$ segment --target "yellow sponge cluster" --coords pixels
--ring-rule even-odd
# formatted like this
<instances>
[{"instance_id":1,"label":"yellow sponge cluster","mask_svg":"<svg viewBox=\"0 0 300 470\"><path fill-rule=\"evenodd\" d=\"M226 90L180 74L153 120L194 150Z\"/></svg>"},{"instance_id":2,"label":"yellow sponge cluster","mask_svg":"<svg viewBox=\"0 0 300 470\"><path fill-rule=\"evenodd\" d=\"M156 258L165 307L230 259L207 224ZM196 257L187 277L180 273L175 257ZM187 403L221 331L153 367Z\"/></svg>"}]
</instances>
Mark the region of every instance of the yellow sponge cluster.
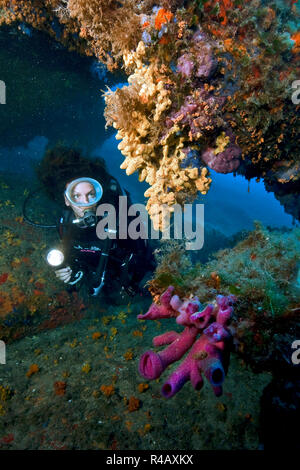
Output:
<instances>
[{"instance_id":1,"label":"yellow sponge cluster","mask_svg":"<svg viewBox=\"0 0 300 470\"><path fill-rule=\"evenodd\" d=\"M164 228L164 222L165 204L172 213L172 206L177 203L182 204L186 199L196 195L199 190L203 195L208 191L211 181L209 177L207 168L202 168L199 173L198 168L181 168L180 162L186 157L182 150L185 144L185 138L178 136L179 127L175 126L164 136L159 138L159 132L155 132L155 129L161 129L160 119L165 110L171 108L170 92L165 86L167 78L159 69L155 61L145 65L142 60L145 53L145 44L141 41L135 51L128 53L123 56L125 67L135 70L128 78L129 85L123 93L128 93L127 103L130 103L130 98L135 104L131 109L126 124L118 114L116 103L117 95L111 92L105 94L106 103L112 125L118 130L116 137L120 141L118 148L126 158L119 168L126 170L126 174L130 175L136 171L139 171L139 181L145 181L151 186L144 194L148 198L147 209L156 230Z\"/></svg>"}]
</instances>

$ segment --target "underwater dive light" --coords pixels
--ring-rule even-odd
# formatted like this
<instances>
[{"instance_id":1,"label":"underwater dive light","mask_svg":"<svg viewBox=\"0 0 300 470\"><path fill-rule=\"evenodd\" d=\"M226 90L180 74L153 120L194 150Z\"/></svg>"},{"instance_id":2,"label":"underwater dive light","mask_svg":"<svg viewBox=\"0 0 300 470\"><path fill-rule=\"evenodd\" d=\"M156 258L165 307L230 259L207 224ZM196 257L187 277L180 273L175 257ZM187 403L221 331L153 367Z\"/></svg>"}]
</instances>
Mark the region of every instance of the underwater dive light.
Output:
<instances>
[{"instance_id":1,"label":"underwater dive light","mask_svg":"<svg viewBox=\"0 0 300 470\"><path fill-rule=\"evenodd\" d=\"M64 255L62 251L57 249L51 249L48 253L46 257L46 259L49 265L55 267L61 266L64 261Z\"/></svg>"}]
</instances>

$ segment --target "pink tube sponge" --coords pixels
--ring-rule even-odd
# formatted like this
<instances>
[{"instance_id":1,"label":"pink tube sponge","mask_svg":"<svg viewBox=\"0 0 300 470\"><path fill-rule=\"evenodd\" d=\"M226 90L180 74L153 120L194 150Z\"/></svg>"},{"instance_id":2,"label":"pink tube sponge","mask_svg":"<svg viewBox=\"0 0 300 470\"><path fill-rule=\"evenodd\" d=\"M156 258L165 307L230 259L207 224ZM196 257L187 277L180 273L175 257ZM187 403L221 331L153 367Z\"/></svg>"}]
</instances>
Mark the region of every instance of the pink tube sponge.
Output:
<instances>
[{"instance_id":1,"label":"pink tube sponge","mask_svg":"<svg viewBox=\"0 0 300 470\"><path fill-rule=\"evenodd\" d=\"M178 310L179 314L176 319L176 323L183 325L190 325L191 323L191 316L201 308L201 305L197 296L192 300L187 300L183 302Z\"/></svg>"},{"instance_id":2,"label":"pink tube sponge","mask_svg":"<svg viewBox=\"0 0 300 470\"><path fill-rule=\"evenodd\" d=\"M139 315L138 319L151 319L172 317L176 316L177 324L184 325L185 329L180 333L173 331L167 332L154 338L152 344L156 347L167 345L169 346L160 352L148 351L141 356L139 363L139 373L145 378L149 380L157 379L170 364L179 360L190 349L186 357L164 384L162 388L162 394L166 399L175 395L189 379L195 389L199 390L203 384L202 373L208 379L216 396L222 395L222 384L224 380L229 356L226 346L231 337L227 324L233 311L232 305L237 299L233 296L217 296L215 303L208 305L203 309L198 298L180 300L178 296L173 295L174 288L170 286L160 298L160 305L153 304L145 315ZM202 333L198 340L197 336Z\"/></svg>"},{"instance_id":3,"label":"pink tube sponge","mask_svg":"<svg viewBox=\"0 0 300 470\"><path fill-rule=\"evenodd\" d=\"M139 364L139 371L142 376L147 379L150 380L158 378L168 365L179 360L184 355L194 342L198 333L197 329L194 327L186 327L182 333L168 332L153 339L154 346L159 346L165 344L170 344L167 348L159 353L156 353L152 351L148 351L141 356Z\"/></svg>"},{"instance_id":4,"label":"pink tube sponge","mask_svg":"<svg viewBox=\"0 0 300 470\"><path fill-rule=\"evenodd\" d=\"M177 315L176 310L174 310L170 302L173 297L179 297L177 296L171 296L174 290L174 286L169 286L167 290L161 295L160 300L160 305L153 303L150 307L146 314L140 314L136 317L139 319L148 319L152 320L156 319L173 317ZM175 302L175 308L179 304Z\"/></svg>"},{"instance_id":5,"label":"pink tube sponge","mask_svg":"<svg viewBox=\"0 0 300 470\"><path fill-rule=\"evenodd\" d=\"M206 327L211 319L213 313L214 307L213 305L209 304L204 310L195 313L190 316L190 320L192 324L196 326L200 329L202 328L202 329Z\"/></svg>"},{"instance_id":6,"label":"pink tube sponge","mask_svg":"<svg viewBox=\"0 0 300 470\"><path fill-rule=\"evenodd\" d=\"M200 390L203 384L201 373L205 373L204 374L210 383L216 395L219 396L222 392L222 386L225 376L225 372L223 367L221 354L217 347L213 347L209 339L206 335L202 335L194 344L191 350L185 359L176 370L168 379L164 384L162 388L162 393L164 397L169 398L179 391L186 382L186 381L191 380L192 385L196 390Z\"/></svg>"}]
</instances>

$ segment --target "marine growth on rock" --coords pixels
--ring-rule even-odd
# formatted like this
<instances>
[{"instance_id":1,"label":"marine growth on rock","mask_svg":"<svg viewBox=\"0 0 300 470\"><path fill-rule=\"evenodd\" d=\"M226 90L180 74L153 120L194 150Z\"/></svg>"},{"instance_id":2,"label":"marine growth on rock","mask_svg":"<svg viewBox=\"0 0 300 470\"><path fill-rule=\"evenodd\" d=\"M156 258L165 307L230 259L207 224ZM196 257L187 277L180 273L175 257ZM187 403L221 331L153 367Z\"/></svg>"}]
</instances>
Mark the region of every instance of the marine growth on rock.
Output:
<instances>
[{"instance_id":1,"label":"marine growth on rock","mask_svg":"<svg viewBox=\"0 0 300 470\"><path fill-rule=\"evenodd\" d=\"M248 0L242 3L236 0L208 0L180 2L171 0L147 1L126 0L106 2L95 0L1 1L0 23L25 22L47 32L70 48L95 57L110 69L123 68L128 76L128 85L115 91L108 90L105 94L106 107L105 114L107 125L116 128L119 148L124 158L121 168L129 175L138 171L140 181L145 181L150 185L144 196L148 198L147 209L157 229L163 225L161 205L165 204L171 212L174 204L193 200L199 193L206 194L211 184L210 169L223 173L238 172L248 177L263 177L267 185L278 194L297 193L300 177L299 152L299 103L295 97L295 83L299 77L299 2L273 2L270 6L264 0Z\"/></svg>"}]
</instances>

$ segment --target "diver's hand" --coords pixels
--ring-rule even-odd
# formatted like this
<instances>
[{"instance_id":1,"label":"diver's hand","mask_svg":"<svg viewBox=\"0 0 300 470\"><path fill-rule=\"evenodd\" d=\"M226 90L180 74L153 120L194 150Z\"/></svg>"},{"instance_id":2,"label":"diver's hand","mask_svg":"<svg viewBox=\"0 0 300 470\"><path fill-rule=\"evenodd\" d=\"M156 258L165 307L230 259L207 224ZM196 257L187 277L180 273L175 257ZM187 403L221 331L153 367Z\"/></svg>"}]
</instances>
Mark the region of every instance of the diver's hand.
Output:
<instances>
[{"instance_id":1,"label":"diver's hand","mask_svg":"<svg viewBox=\"0 0 300 470\"><path fill-rule=\"evenodd\" d=\"M59 269L55 271L55 274L57 278L65 283L67 283L70 281L72 273L72 269L68 266L69 267Z\"/></svg>"}]
</instances>

